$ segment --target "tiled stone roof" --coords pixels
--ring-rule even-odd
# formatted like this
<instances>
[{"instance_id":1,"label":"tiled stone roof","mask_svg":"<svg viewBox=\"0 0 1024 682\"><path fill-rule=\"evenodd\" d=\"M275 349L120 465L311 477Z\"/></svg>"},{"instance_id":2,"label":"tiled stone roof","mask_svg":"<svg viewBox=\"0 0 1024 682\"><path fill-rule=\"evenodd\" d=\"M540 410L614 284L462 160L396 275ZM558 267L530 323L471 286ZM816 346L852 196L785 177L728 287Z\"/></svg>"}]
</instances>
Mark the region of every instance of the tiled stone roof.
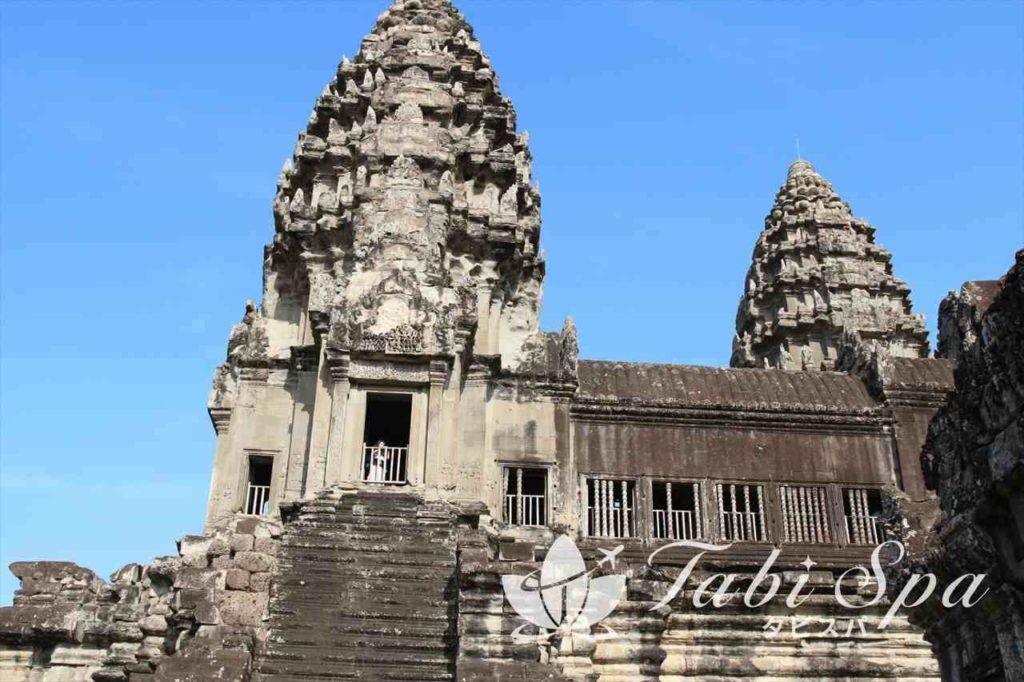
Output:
<instances>
[{"instance_id":1,"label":"tiled stone roof","mask_svg":"<svg viewBox=\"0 0 1024 682\"><path fill-rule=\"evenodd\" d=\"M664 406L675 405L682 407L731 407L747 409L774 409L804 411L851 412L870 411L876 407L863 382L853 375L836 372L810 372L756 369L716 368L678 365L582 360L579 364L579 398L584 400L626 402Z\"/></svg>"}]
</instances>

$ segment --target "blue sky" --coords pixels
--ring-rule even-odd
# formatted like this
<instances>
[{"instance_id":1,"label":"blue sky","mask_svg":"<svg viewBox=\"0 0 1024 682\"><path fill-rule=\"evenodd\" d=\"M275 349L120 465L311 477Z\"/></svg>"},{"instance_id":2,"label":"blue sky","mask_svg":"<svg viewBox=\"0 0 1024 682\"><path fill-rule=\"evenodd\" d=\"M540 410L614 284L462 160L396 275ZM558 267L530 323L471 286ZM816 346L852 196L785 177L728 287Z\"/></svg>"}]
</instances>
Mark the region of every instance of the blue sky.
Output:
<instances>
[{"instance_id":1,"label":"blue sky","mask_svg":"<svg viewBox=\"0 0 1024 682\"><path fill-rule=\"evenodd\" d=\"M7 3L0 10L0 269L2 301L0 403L0 563L36 558L71 559L107 575L122 564L174 552L174 538L200 530L215 440L204 407L211 376L247 298L260 298L262 246L272 235L271 203L276 177L315 101L343 54L353 55L385 2ZM966 280L1001 276L1024 241L1022 3L553 2L466 0L458 4L473 24L530 136L543 197L543 246L550 260L542 324L554 330L569 313L575 317L586 357L722 365L728 362L736 306L755 240L800 139L802 150L859 215L871 220L932 328L941 296ZM16 581L2 569L0 603L8 603Z\"/></svg>"}]
</instances>

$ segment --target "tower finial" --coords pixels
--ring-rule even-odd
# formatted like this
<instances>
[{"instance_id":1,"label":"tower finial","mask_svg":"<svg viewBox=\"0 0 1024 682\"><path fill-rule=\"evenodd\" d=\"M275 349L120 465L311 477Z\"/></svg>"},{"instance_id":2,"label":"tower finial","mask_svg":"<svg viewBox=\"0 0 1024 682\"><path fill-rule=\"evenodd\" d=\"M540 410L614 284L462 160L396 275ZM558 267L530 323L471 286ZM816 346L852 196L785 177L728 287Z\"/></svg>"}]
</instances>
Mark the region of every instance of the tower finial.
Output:
<instances>
[{"instance_id":1,"label":"tower finial","mask_svg":"<svg viewBox=\"0 0 1024 682\"><path fill-rule=\"evenodd\" d=\"M796 140L797 160L802 160L799 137L797 137Z\"/></svg>"}]
</instances>

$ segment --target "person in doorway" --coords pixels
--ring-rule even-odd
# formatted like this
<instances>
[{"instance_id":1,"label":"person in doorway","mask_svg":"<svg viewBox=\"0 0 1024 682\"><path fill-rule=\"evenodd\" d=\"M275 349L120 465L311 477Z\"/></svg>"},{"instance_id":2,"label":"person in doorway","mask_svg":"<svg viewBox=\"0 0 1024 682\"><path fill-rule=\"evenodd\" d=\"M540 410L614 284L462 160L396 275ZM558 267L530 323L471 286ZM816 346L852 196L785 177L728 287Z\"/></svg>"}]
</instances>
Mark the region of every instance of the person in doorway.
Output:
<instances>
[{"instance_id":1,"label":"person in doorway","mask_svg":"<svg viewBox=\"0 0 1024 682\"><path fill-rule=\"evenodd\" d=\"M367 480L371 482L386 482L387 447L385 441L382 439L371 449L370 464Z\"/></svg>"}]
</instances>

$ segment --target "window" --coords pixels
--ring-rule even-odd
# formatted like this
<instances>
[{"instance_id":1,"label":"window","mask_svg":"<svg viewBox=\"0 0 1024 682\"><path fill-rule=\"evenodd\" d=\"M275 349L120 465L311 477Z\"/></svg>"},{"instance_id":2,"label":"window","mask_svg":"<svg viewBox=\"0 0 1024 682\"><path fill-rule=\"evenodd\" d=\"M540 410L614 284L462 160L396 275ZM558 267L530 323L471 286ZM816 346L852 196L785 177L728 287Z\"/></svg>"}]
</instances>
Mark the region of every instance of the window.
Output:
<instances>
[{"instance_id":1,"label":"window","mask_svg":"<svg viewBox=\"0 0 1024 682\"><path fill-rule=\"evenodd\" d=\"M759 485L716 483L719 519L719 529L722 540L733 542L760 542L766 540L763 487Z\"/></svg>"},{"instance_id":2,"label":"window","mask_svg":"<svg viewBox=\"0 0 1024 682\"><path fill-rule=\"evenodd\" d=\"M695 540L703 537L703 527L700 506L700 483L662 482L654 481L652 485L652 512L653 537L658 538L678 540Z\"/></svg>"},{"instance_id":3,"label":"window","mask_svg":"<svg viewBox=\"0 0 1024 682\"><path fill-rule=\"evenodd\" d=\"M858 488L847 488L842 491L846 528L848 541L852 544L863 545L876 545L881 542L883 536L879 520L882 506L881 501L881 494L879 490Z\"/></svg>"},{"instance_id":4,"label":"window","mask_svg":"<svg viewBox=\"0 0 1024 682\"><path fill-rule=\"evenodd\" d=\"M408 450L409 446L412 405L412 396L408 394L376 393L368 393L367 400L363 444L363 480L370 483L391 484L407 483Z\"/></svg>"},{"instance_id":5,"label":"window","mask_svg":"<svg viewBox=\"0 0 1024 682\"><path fill-rule=\"evenodd\" d=\"M630 480L588 479L587 484L587 534L591 536L623 538L635 536L636 521L635 514L635 482Z\"/></svg>"},{"instance_id":6,"label":"window","mask_svg":"<svg viewBox=\"0 0 1024 682\"><path fill-rule=\"evenodd\" d=\"M546 506L547 472L544 468L534 468L508 467L503 470L505 511L504 518L506 524L518 526L544 526L546 522Z\"/></svg>"},{"instance_id":7,"label":"window","mask_svg":"<svg viewBox=\"0 0 1024 682\"><path fill-rule=\"evenodd\" d=\"M250 455L248 459L248 482L244 513L250 515L265 515L269 512L270 491L272 479L273 457Z\"/></svg>"},{"instance_id":8,"label":"window","mask_svg":"<svg viewBox=\"0 0 1024 682\"><path fill-rule=\"evenodd\" d=\"M832 541L829 526L827 490L823 487L782 485L779 489L781 499L783 523L783 541L797 543L827 543Z\"/></svg>"}]
</instances>

